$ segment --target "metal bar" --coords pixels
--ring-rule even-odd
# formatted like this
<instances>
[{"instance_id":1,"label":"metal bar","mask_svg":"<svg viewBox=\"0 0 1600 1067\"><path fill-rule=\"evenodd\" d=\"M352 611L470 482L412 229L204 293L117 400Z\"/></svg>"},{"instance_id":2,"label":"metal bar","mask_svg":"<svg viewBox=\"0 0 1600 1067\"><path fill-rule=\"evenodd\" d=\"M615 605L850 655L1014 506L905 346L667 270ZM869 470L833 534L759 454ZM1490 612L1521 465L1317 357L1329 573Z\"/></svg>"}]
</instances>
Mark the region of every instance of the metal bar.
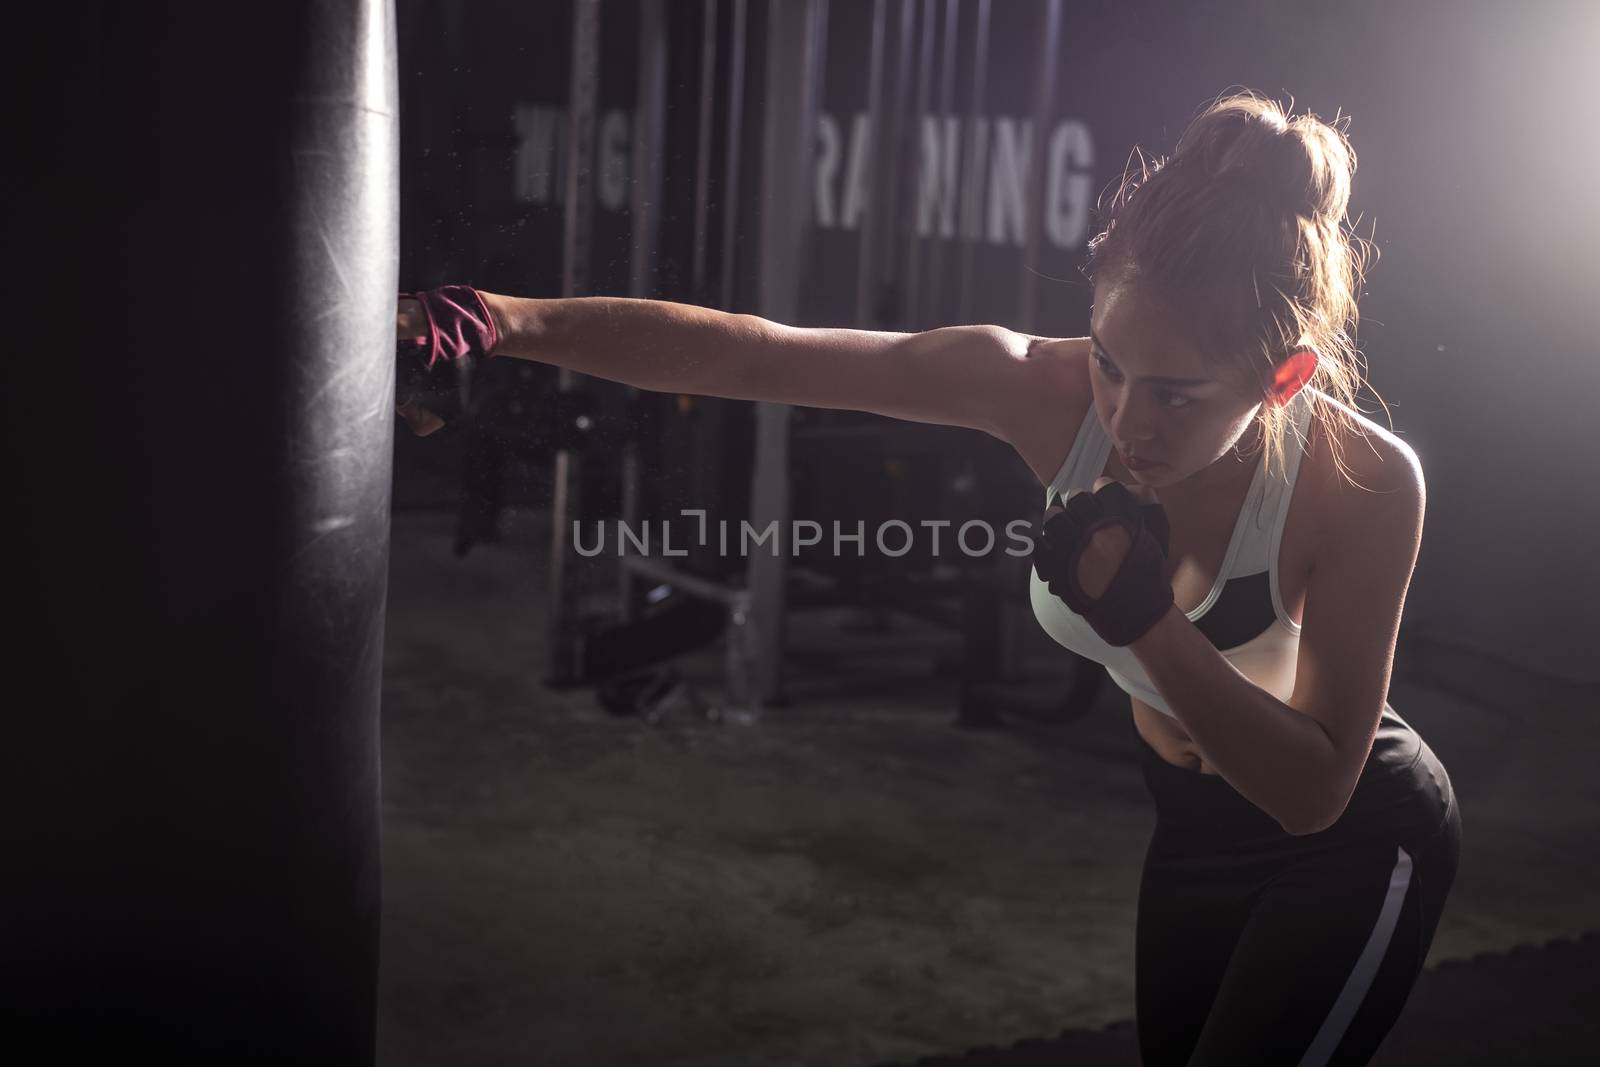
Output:
<instances>
[{"instance_id":1,"label":"metal bar","mask_svg":"<svg viewBox=\"0 0 1600 1067\"><path fill-rule=\"evenodd\" d=\"M905 292L900 260L904 247L901 242L902 227L914 219L916 189L905 189L905 174L915 174L915 168L905 165L916 147L917 119L912 103L911 78L914 67L914 32L917 0L898 0L900 7L899 29L895 53L892 94L881 142L887 154L885 171L874 203L881 205L877 212L881 220L874 257L876 272L875 322L880 329L902 329L905 323Z\"/></svg>"},{"instance_id":2,"label":"metal bar","mask_svg":"<svg viewBox=\"0 0 1600 1067\"><path fill-rule=\"evenodd\" d=\"M696 304L705 298L710 202L711 157L713 144L714 91L717 60L717 18L718 0L704 0L701 45L695 182L694 227L692 244L690 277L692 298Z\"/></svg>"},{"instance_id":3,"label":"metal bar","mask_svg":"<svg viewBox=\"0 0 1600 1067\"><path fill-rule=\"evenodd\" d=\"M726 606L731 624L725 668L727 693L749 694L749 592L699 577L675 564L642 555L624 555L619 562L625 619L633 616L632 587L636 578L665 583L691 595ZM717 71L717 0L707 0L701 32L701 74L691 290L696 302L703 302L707 295L712 150L715 131L715 75ZM660 0L650 0L653 11L643 14L657 24L654 38L643 25L639 111L656 114L653 144L647 149L636 141L637 150L648 150L655 160L661 158L662 122L658 104L666 97L666 57ZM715 466L711 445L720 430L720 397L694 397L696 455L707 462L696 461L691 477L696 505L712 497L706 482ZM734 40L730 48L730 152L739 152L738 123L744 89L744 27L746 23L746 0L734 0L731 16ZM738 157L732 155L728 166L723 217L729 230L736 220L736 191L738 187ZM642 259L634 258L636 296L646 296L642 283ZM707 545L696 545L691 561L709 551ZM636 505L626 511L630 527L639 513ZM729 247L732 234L724 234L722 246ZM749 704L749 696L740 696L739 705ZM725 291L732 276L725 271ZM659 183L659 163L653 180ZM642 73L652 63L650 76ZM646 37L652 48L646 55ZM635 201L643 193L635 188Z\"/></svg>"},{"instance_id":4,"label":"metal bar","mask_svg":"<svg viewBox=\"0 0 1600 1067\"><path fill-rule=\"evenodd\" d=\"M735 310L736 293L735 242L738 226L742 141L743 103L745 88L745 69L747 0L732 0L732 24L730 33L727 131L723 197L723 227L721 243L720 282L720 308L729 311Z\"/></svg>"},{"instance_id":5,"label":"metal bar","mask_svg":"<svg viewBox=\"0 0 1600 1067\"><path fill-rule=\"evenodd\" d=\"M927 177L936 183L939 173L936 159L923 159L922 150L925 123L935 122L933 144L938 145L938 119L929 114L936 19L936 0L921 0L922 21L911 132L908 142L909 156L921 164L912 168L912 175L922 174L921 166L932 168ZM905 271L902 329L918 332L925 328L921 287L922 254L917 215L922 189L913 187L906 198ZM934 234L933 244L938 245L938 235Z\"/></svg>"},{"instance_id":6,"label":"metal bar","mask_svg":"<svg viewBox=\"0 0 1600 1067\"><path fill-rule=\"evenodd\" d=\"M727 641L725 689L741 707L749 705L750 650L749 592L704 579L673 564L642 555L624 555L618 561L625 619L633 617L632 586L636 578L665 583L685 593L728 606L731 627ZM702 32L694 243L692 258L691 287L696 302L704 302L710 288L707 282L712 148L715 128L715 88L718 6L716 0L706 0ZM659 162L664 124L660 106L665 97L665 31L660 0L647 0L650 10L641 12L641 68L638 113L650 115L652 137L636 139L636 151L648 153ZM733 0L731 11L729 157L726 168L723 248L724 264L731 261L732 228L737 217L738 121L742 108L746 0ZM696 428L696 455L709 456L708 442L720 425L718 398L695 398L700 421ZM649 269L636 231L634 270L635 296L647 296ZM698 462L691 476L697 505L710 495L704 484L714 464ZM650 185L635 187L635 203L647 195L653 204L658 199L660 175L657 161ZM632 527L638 515L636 486L624 502L625 521ZM724 269L723 302L730 305L731 270ZM636 482L637 459L630 446L624 460L631 459ZM652 209L650 239L651 255L656 237ZM626 552L625 540L618 551Z\"/></svg>"},{"instance_id":7,"label":"metal bar","mask_svg":"<svg viewBox=\"0 0 1600 1067\"><path fill-rule=\"evenodd\" d=\"M875 325L874 297L877 284L876 253L881 225L879 219L885 205L881 203L880 177L881 163L887 150L884 146L884 129L887 124L884 85L884 45L887 0L873 0L873 12L868 54L869 70L868 78L866 160L865 170L866 204L857 242L857 289L854 325L870 329Z\"/></svg>"},{"instance_id":8,"label":"metal bar","mask_svg":"<svg viewBox=\"0 0 1600 1067\"><path fill-rule=\"evenodd\" d=\"M630 296L647 299L655 295L653 273L659 238L659 205L661 193L667 69L664 0L640 0L638 11L638 67L631 150L632 154ZM638 446L631 429L623 444L620 496L621 521L630 529L637 528L639 516L639 467ZM619 615L626 622L634 617L631 576L625 567L618 568ZM629 385L625 393L631 410L640 390Z\"/></svg>"},{"instance_id":9,"label":"metal bar","mask_svg":"<svg viewBox=\"0 0 1600 1067\"><path fill-rule=\"evenodd\" d=\"M633 576L667 584L699 598L733 606L741 605L749 599L745 589L727 586L684 572L675 566L650 556L634 554L622 557L620 565Z\"/></svg>"},{"instance_id":10,"label":"metal bar","mask_svg":"<svg viewBox=\"0 0 1600 1067\"><path fill-rule=\"evenodd\" d=\"M589 283L588 260L590 249L595 115L598 75L599 0L573 0L573 41L568 113L563 245L563 295L569 298L586 294ZM572 449L562 448L556 452L553 483L548 642L551 680L561 681L578 674L577 647L575 640L576 592L568 564L568 516L579 513L580 456ZM560 393L575 391L577 375L565 366L557 374Z\"/></svg>"},{"instance_id":11,"label":"metal bar","mask_svg":"<svg viewBox=\"0 0 1600 1067\"><path fill-rule=\"evenodd\" d=\"M960 0L945 0L945 12L941 53L938 121L941 127L955 111L955 79L957 66L956 47ZM950 324L937 317L937 309L944 307L944 263L948 242L942 233L936 233L929 249L926 296L921 305L927 309L924 320L914 327L923 329ZM958 167L957 175L955 240L960 240L960 205L961 175ZM958 121L956 128L959 152L963 135Z\"/></svg>"},{"instance_id":12,"label":"metal bar","mask_svg":"<svg viewBox=\"0 0 1600 1067\"><path fill-rule=\"evenodd\" d=\"M798 306L799 279L803 274L813 199L811 187L815 134L825 47L827 0L774 1L769 8L766 49L763 173L758 313L772 321L793 323ZM757 404L756 460L752 483L752 519L760 531L770 522L777 523L778 552L771 556L758 552L750 558L747 584L753 600L740 632L753 658L748 705L741 712L753 717L760 706L782 700L782 626L785 607L785 558L789 505L788 452L791 409L784 404Z\"/></svg>"},{"instance_id":13,"label":"metal bar","mask_svg":"<svg viewBox=\"0 0 1600 1067\"><path fill-rule=\"evenodd\" d=\"M1044 177L1051 117L1054 112L1054 98L1058 67L1058 41L1062 19L1062 0L1047 0L1045 28L1039 39L1038 76L1032 122L1031 147L1024 203L1027 232L1018 286L1019 300L1016 328L1037 333L1038 271L1044 227L1045 196Z\"/></svg>"},{"instance_id":14,"label":"metal bar","mask_svg":"<svg viewBox=\"0 0 1600 1067\"><path fill-rule=\"evenodd\" d=\"M972 90L969 99L965 160L962 177L962 199L960 228L962 232L960 281L957 299L960 324L970 321L977 244L983 239L983 194L985 187L983 165L986 160L987 133L980 137L980 123L988 123L984 114L988 59L990 19L990 0L977 0Z\"/></svg>"},{"instance_id":15,"label":"metal bar","mask_svg":"<svg viewBox=\"0 0 1600 1067\"><path fill-rule=\"evenodd\" d=\"M708 263L713 146L715 133L715 88L718 59L718 0L704 0L700 63L694 217L690 282L693 303L704 304L709 296ZM691 506L712 511L718 508L717 468L720 455L722 400L714 397L692 397L684 406L684 417L689 420L688 431L691 459L687 480ZM706 565L711 552L709 546L696 544L691 550L686 566Z\"/></svg>"}]
</instances>

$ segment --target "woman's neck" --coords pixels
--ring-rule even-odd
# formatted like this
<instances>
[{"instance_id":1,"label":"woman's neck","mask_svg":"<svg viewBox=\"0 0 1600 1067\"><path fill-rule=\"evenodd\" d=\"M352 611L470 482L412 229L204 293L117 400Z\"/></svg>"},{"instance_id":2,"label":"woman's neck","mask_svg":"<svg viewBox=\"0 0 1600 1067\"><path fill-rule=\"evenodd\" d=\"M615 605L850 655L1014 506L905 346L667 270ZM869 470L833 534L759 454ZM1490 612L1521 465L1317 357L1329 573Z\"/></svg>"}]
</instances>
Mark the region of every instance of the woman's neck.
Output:
<instances>
[{"instance_id":1,"label":"woman's neck","mask_svg":"<svg viewBox=\"0 0 1600 1067\"><path fill-rule=\"evenodd\" d=\"M1157 497L1167 506L1200 509L1208 505L1224 502L1231 505L1240 492L1246 490L1261 459L1259 452L1263 430L1257 420L1226 454L1206 467L1175 484L1156 488Z\"/></svg>"}]
</instances>

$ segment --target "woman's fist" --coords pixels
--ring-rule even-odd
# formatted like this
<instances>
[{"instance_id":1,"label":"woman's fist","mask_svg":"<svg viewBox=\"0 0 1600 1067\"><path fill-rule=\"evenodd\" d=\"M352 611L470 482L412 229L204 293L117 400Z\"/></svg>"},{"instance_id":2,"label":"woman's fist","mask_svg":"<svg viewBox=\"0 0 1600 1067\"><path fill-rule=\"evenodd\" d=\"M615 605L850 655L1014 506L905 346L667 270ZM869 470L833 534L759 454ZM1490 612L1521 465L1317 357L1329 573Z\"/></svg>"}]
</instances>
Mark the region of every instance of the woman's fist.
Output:
<instances>
[{"instance_id":1,"label":"woman's fist","mask_svg":"<svg viewBox=\"0 0 1600 1067\"><path fill-rule=\"evenodd\" d=\"M426 342L429 336L427 321L421 302L414 297L403 296L398 299L396 320L397 328L396 344L421 344Z\"/></svg>"},{"instance_id":2,"label":"woman's fist","mask_svg":"<svg viewBox=\"0 0 1600 1067\"><path fill-rule=\"evenodd\" d=\"M395 368L395 411L417 437L424 437L445 426L445 420L422 405L417 398L427 394L427 377L419 369L422 347L427 346L432 335L427 327L427 311L422 309L422 302L412 296L402 296L395 305L395 352L398 356L398 364Z\"/></svg>"},{"instance_id":3,"label":"woman's fist","mask_svg":"<svg viewBox=\"0 0 1600 1067\"><path fill-rule=\"evenodd\" d=\"M1083 617L1108 645L1127 646L1150 629L1171 607L1174 597L1164 569L1168 530L1164 511L1148 487L1140 487L1139 497L1124 484L1105 476L1095 481L1093 491L1077 490L1046 510L1035 544L1035 569L1041 581L1072 610Z\"/></svg>"},{"instance_id":4,"label":"woman's fist","mask_svg":"<svg viewBox=\"0 0 1600 1067\"><path fill-rule=\"evenodd\" d=\"M499 329L481 294L470 286L451 284L427 290L399 294L396 312L396 409L417 435L425 435L461 418L467 412L472 371L475 363L490 356L499 339Z\"/></svg>"},{"instance_id":5,"label":"woman's fist","mask_svg":"<svg viewBox=\"0 0 1600 1067\"><path fill-rule=\"evenodd\" d=\"M396 319L396 337L397 351L404 352L408 347L425 344L429 337L427 321L421 302L413 297L401 296L398 301ZM443 427L446 423L438 415L420 405L412 394L406 393L402 385L403 396L397 404L397 412L416 436L425 436Z\"/></svg>"},{"instance_id":6,"label":"woman's fist","mask_svg":"<svg viewBox=\"0 0 1600 1067\"><path fill-rule=\"evenodd\" d=\"M445 421L433 412L419 405L414 398L408 398L397 406L396 411L407 424L411 431L418 436L426 436L445 426Z\"/></svg>"},{"instance_id":7,"label":"woman's fist","mask_svg":"<svg viewBox=\"0 0 1600 1067\"><path fill-rule=\"evenodd\" d=\"M1132 547L1133 539L1128 529L1123 525L1107 524L1099 527L1090 535L1079 558L1077 572L1078 584L1087 595L1097 599L1102 596ZM1130 486L1130 493L1141 506L1141 510L1150 505L1160 506L1154 492L1149 486ZM1117 481L1109 476L1102 476L1093 483L1092 490L1076 489L1064 499L1069 502L1072 498L1081 494L1097 493L1102 487ZM1052 511L1064 511L1065 505L1056 505L1046 511L1046 522ZM1165 535L1157 539L1164 551Z\"/></svg>"}]
</instances>

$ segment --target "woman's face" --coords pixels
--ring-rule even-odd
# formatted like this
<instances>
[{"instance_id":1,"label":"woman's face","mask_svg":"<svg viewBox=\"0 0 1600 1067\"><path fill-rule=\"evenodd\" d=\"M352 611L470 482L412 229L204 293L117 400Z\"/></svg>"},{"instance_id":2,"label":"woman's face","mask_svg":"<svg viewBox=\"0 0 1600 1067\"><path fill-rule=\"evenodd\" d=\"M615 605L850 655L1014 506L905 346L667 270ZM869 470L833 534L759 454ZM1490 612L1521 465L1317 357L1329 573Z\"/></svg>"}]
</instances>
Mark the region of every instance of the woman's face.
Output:
<instances>
[{"instance_id":1,"label":"woman's face","mask_svg":"<svg viewBox=\"0 0 1600 1067\"><path fill-rule=\"evenodd\" d=\"M1209 367L1177 306L1148 288L1131 283L1098 288L1091 318L1091 378L1097 417L1135 481L1156 489L1204 490L1229 483L1245 464L1232 452L1236 443L1253 444L1256 435L1255 418L1263 399L1259 386L1242 373ZM1130 457L1156 464L1144 470L1129 464Z\"/></svg>"}]
</instances>

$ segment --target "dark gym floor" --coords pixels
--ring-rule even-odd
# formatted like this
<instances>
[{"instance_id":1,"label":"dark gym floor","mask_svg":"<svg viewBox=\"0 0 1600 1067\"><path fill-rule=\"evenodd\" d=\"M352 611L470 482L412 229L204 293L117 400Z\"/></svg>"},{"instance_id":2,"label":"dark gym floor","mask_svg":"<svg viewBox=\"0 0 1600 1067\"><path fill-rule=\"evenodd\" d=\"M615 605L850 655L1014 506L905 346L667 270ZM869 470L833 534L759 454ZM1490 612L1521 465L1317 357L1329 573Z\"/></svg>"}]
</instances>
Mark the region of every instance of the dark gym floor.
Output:
<instances>
[{"instance_id":1,"label":"dark gym floor","mask_svg":"<svg viewBox=\"0 0 1600 1067\"><path fill-rule=\"evenodd\" d=\"M524 509L504 516L502 541L453 558L454 514L403 511L394 517L383 706L384 898L379 1048L381 1065L874 1065L1006 1044L1131 1019L1134 893L1153 816L1139 778L1120 692L1108 686L1088 715L1052 724L1047 702L1068 680L1060 660L1039 660L1037 698L990 732L955 728L957 677L936 667L959 651L956 636L902 615L876 631L854 611L824 608L794 615L789 632L790 705L749 726L713 724L681 705L656 724L605 714L588 689L556 694L543 688L548 516ZM1462 864L1427 966L1600 929L1600 806L1594 769L1600 734L1592 695L1466 655L1432 649L1401 654L1389 700L1445 760L1465 819ZM719 666L713 651L683 665L714 698Z\"/></svg>"}]
</instances>

